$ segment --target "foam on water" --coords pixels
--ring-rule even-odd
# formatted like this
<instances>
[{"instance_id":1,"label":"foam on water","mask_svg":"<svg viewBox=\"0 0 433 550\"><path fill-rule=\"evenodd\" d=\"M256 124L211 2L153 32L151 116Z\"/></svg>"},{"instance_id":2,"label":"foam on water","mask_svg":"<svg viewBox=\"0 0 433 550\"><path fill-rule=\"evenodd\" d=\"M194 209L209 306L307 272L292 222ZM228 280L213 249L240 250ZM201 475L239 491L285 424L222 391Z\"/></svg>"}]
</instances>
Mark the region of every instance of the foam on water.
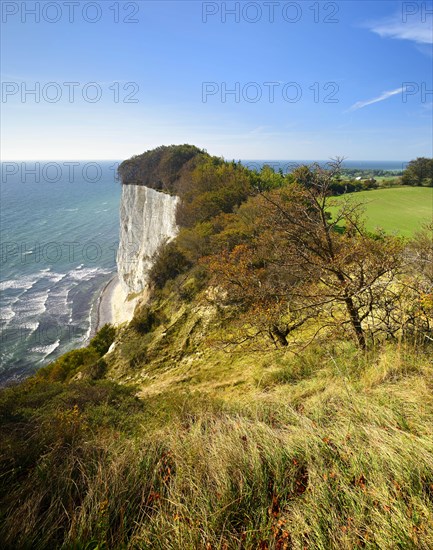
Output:
<instances>
[{"instance_id":1,"label":"foam on water","mask_svg":"<svg viewBox=\"0 0 433 550\"><path fill-rule=\"evenodd\" d=\"M49 298L48 307L50 313L55 314L61 316L66 315L70 315L70 307L68 304L68 297L70 290L70 286L65 286L63 287L54 289L50 294Z\"/></svg>"},{"instance_id":2,"label":"foam on water","mask_svg":"<svg viewBox=\"0 0 433 550\"><path fill-rule=\"evenodd\" d=\"M74 270L69 273L69 278L78 281L89 280L98 275L102 275L109 274L110 270L105 269L96 267L97 268L83 268L78 269L78 268Z\"/></svg>"},{"instance_id":3,"label":"foam on water","mask_svg":"<svg viewBox=\"0 0 433 550\"><path fill-rule=\"evenodd\" d=\"M45 181L44 185L31 181L21 182L19 173L1 182L2 242L16 243L2 261L0 279L0 322L2 343L1 350L0 385L10 380L19 380L75 345L81 345L88 329L89 312L95 294L102 285L107 274L115 270L113 246L118 240L118 213L121 188L113 179L112 162L100 163L103 170L102 178L91 185L77 174L72 186L67 173L64 179L55 182ZM86 256L89 243L97 243L101 255L94 261ZM69 243L77 243L72 248Z\"/></svg>"},{"instance_id":4,"label":"foam on water","mask_svg":"<svg viewBox=\"0 0 433 550\"><path fill-rule=\"evenodd\" d=\"M51 268L45 268L34 274L20 276L19 278L11 279L0 282L0 291L5 291L14 289L22 289L25 291L29 290L38 282L42 279L47 278L56 282L67 275L65 274L51 272Z\"/></svg>"},{"instance_id":5,"label":"foam on water","mask_svg":"<svg viewBox=\"0 0 433 550\"><path fill-rule=\"evenodd\" d=\"M7 305L1 308L0 317L0 321L6 322L6 323L12 319L15 315L15 313L11 305Z\"/></svg>"},{"instance_id":6,"label":"foam on water","mask_svg":"<svg viewBox=\"0 0 433 550\"><path fill-rule=\"evenodd\" d=\"M58 348L60 344L60 340L56 340L54 343L46 346L42 346L36 347L31 348L31 352L39 354L43 354L43 356L40 360L39 362L42 362Z\"/></svg>"},{"instance_id":7,"label":"foam on water","mask_svg":"<svg viewBox=\"0 0 433 550\"><path fill-rule=\"evenodd\" d=\"M47 290L37 291L30 294L27 292L20 297L14 304L14 311L19 322L22 319L40 315L46 311L46 303L51 289L45 289Z\"/></svg>"},{"instance_id":8,"label":"foam on water","mask_svg":"<svg viewBox=\"0 0 433 550\"><path fill-rule=\"evenodd\" d=\"M66 277L67 277L67 274L57 273L53 272L46 275L44 276L47 278L52 282L55 283L57 283L61 281Z\"/></svg>"},{"instance_id":9,"label":"foam on water","mask_svg":"<svg viewBox=\"0 0 433 550\"><path fill-rule=\"evenodd\" d=\"M85 336L84 339L87 343L90 339L90 338L92 330L92 320L95 303L93 303L91 308L89 312L89 315L87 320L88 324L88 328Z\"/></svg>"},{"instance_id":10,"label":"foam on water","mask_svg":"<svg viewBox=\"0 0 433 550\"><path fill-rule=\"evenodd\" d=\"M21 332L23 329L28 330L30 334L35 332L38 329L40 325L38 321L37 320L33 321L29 321L27 320L17 325L16 329L17 328L21 329Z\"/></svg>"},{"instance_id":11,"label":"foam on water","mask_svg":"<svg viewBox=\"0 0 433 550\"><path fill-rule=\"evenodd\" d=\"M10 323L14 328L36 326L34 319L47 312L59 318L59 321L67 316L70 322L72 321L72 307L68 298L71 289L82 282L91 280L97 277L108 274L110 270L98 267L86 268L81 263L77 268L67 273L52 272L50 268L43 269L33 276L4 281L0 284L2 290L23 290L17 295L2 296L2 310L0 319L7 327ZM33 289L39 284L43 284L47 287L40 290Z\"/></svg>"},{"instance_id":12,"label":"foam on water","mask_svg":"<svg viewBox=\"0 0 433 550\"><path fill-rule=\"evenodd\" d=\"M7 280L0 282L0 291L15 289L20 289L29 290L38 280L34 275L29 276L25 276L18 278L20 279L15 279Z\"/></svg>"}]
</instances>

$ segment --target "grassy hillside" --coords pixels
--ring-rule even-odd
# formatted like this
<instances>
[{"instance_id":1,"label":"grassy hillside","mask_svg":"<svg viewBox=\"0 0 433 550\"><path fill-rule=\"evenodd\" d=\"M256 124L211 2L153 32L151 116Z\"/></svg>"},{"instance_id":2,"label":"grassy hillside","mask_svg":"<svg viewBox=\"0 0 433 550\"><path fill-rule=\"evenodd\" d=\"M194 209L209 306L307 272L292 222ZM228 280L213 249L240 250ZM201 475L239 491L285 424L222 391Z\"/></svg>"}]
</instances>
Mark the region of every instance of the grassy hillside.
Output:
<instances>
[{"instance_id":1,"label":"grassy hillside","mask_svg":"<svg viewBox=\"0 0 433 550\"><path fill-rule=\"evenodd\" d=\"M400 235L410 237L421 228L422 224L432 222L433 218L433 188L419 187L400 187L398 188L390 188L358 192L350 195L350 198L363 203L365 207L366 225L368 229L373 230L379 227L388 232L395 232ZM340 201L345 199L339 197Z\"/></svg>"},{"instance_id":2,"label":"grassy hillside","mask_svg":"<svg viewBox=\"0 0 433 550\"><path fill-rule=\"evenodd\" d=\"M189 178L177 178L178 161L184 167L184 145L171 157L166 147L133 160L134 177L143 173L150 158L163 185L182 185L182 227L177 238L160 250L151 269L149 300L136 308L132 322L118 329L105 325L85 348L71 351L18 386L0 391L0 537L3 549L41 549L282 550L433 549L433 368L432 357L433 295L432 250L429 232L409 242L364 231L353 208L341 209L337 231L327 216L329 196L326 173L301 169L289 178L266 169L259 173L200 154ZM393 224L403 228L401 211L374 203L374 197L399 197L414 231L414 218L431 207L429 188L371 191L364 194L379 216L387 212Z\"/></svg>"},{"instance_id":3,"label":"grassy hillside","mask_svg":"<svg viewBox=\"0 0 433 550\"><path fill-rule=\"evenodd\" d=\"M163 379L153 389L151 381L141 386L141 399L134 398L135 389L103 381L75 378L64 384L38 379L4 392L0 404L2 419L2 470L2 539L4 548L64 548L258 549L342 549L363 548L389 550L397 548L430 549L433 545L433 373L430 354L393 344L362 355L350 345L333 345L312 349L298 357L284 351L255 356L203 353L199 369L191 368L186 376L187 352L183 360L184 376L179 376L179 361L170 375L169 362L160 368L142 365L141 375Z\"/></svg>"},{"instance_id":4,"label":"grassy hillside","mask_svg":"<svg viewBox=\"0 0 433 550\"><path fill-rule=\"evenodd\" d=\"M185 298L191 280L171 281L154 296L152 306L137 312L134 322L118 332L115 348L95 365L86 365L87 359L105 352L113 336L104 328L86 351L71 352L18 387L4 391L0 397L1 479L0 536L4 548L123 548L207 550L264 549L330 550L360 548L391 550L396 548L430 550L433 546L433 380L432 348L396 342L380 343L363 352L352 343L325 338L303 350L227 347L220 339L229 328L219 309L205 300Z\"/></svg>"}]
</instances>

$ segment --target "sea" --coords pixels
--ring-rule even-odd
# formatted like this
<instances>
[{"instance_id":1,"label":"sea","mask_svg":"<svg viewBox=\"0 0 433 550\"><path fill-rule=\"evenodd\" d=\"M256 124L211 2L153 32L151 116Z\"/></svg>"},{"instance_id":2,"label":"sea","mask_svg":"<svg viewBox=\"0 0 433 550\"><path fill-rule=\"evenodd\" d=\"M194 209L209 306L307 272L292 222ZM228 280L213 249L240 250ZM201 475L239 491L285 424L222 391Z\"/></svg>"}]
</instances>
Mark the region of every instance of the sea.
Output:
<instances>
[{"instance_id":1,"label":"sea","mask_svg":"<svg viewBox=\"0 0 433 550\"><path fill-rule=\"evenodd\" d=\"M6 161L1 163L0 208L0 387L22 380L69 350L86 345L90 339L92 313L101 290L115 273L119 231L119 207L121 187L117 177L118 161ZM345 161L344 167L400 171L408 163L393 161ZM254 169L266 164L289 171L297 165L312 162L300 160L277 161L267 160L244 160L244 164ZM316 161L323 165L327 161Z\"/></svg>"},{"instance_id":2,"label":"sea","mask_svg":"<svg viewBox=\"0 0 433 550\"><path fill-rule=\"evenodd\" d=\"M67 351L87 344L90 334L90 319L91 311L100 290L114 274L116 267L115 257L118 245L119 205L121 186L117 179L117 162L42 161L38 162L5 162L1 163L0 206L1 253L0 265L0 386L20 380Z\"/></svg>"}]
</instances>

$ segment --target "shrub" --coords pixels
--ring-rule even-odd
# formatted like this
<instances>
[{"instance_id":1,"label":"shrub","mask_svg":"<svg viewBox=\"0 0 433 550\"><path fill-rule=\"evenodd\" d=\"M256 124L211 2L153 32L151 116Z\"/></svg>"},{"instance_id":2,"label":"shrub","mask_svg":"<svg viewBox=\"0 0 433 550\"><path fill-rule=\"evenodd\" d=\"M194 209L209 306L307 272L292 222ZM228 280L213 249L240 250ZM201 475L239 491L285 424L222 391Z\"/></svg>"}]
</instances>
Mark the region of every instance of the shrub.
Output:
<instances>
[{"instance_id":1,"label":"shrub","mask_svg":"<svg viewBox=\"0 0 433 550\"><path fill-rule=\"evenodd\" d=\"M162 320L162 317L160 313L156 312L150 307L148 305L144 305L135 315L130 323L130 327L140 334L145 334L150 332L160 324Z\"/></svg>"},{"instance_id":2,"label":"shrub","mask_svg":"<svg viewBox=\"0 0 433 550\"><path fill-rule=\"evenodd\" d=\"M95 349L90 347L70 351L62 356L53 363L38 371L36 376L44 378L52 382L63 382L69 380L83 367L88 367L97 362L100 356Z\"/></svg>"},{"instance_id":3,"label":"shrub","mask_svg":"<svg viewBox=\"0 0 433 550\"><path fill-rule=\"evenodd\" d=\"M186 272L192 265L185 256L179 249L175 241L171 241L161 248L156 255L154 262L149 274L149 280L156 288L161 289L163 288L168 280L176 278L180 274Z\"/></svg>"},{"instance_id":4,"label":"shrub","mask_svg":"<svg viewBox=\"0 0 433 550\"><path fill-rule=\"evenodd\" d=\"M90 342L89 347L93 349L101 356L105 354L108 350L115 338L116 330L113 326L109 324L105 324L98 332L95 336Z\"/></svg>"}]
</instances>

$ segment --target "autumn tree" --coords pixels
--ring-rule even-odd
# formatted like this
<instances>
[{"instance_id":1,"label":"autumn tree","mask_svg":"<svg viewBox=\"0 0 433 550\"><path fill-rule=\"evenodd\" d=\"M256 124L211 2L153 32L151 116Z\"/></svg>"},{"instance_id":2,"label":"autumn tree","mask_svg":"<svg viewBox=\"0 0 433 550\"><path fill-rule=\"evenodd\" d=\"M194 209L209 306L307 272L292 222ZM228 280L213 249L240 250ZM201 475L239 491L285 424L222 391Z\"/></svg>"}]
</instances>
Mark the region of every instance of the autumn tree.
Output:
<instances>
[{"instance_id":1,"label":"autumn tree","mask_svg":"<svg viewBox=\"0 0 433 550\"><path fill-rule=\"evenodd\" d=\"M402 246L399 239L382 234L373 236L366 231L361 220L359 205L348 201L342 202L332 218L330 214L336 200L330 197L330 186L340 169L341 161L337 160L324 169L318 165L297 171L297 182L277 190L262 193L255 199L260 205L259 232L254 239L212 258L211 266L219 285L225 285L227 295L246 307L254 324L267 325L270 335L283 345L287 345L287 336L313 318L317 331L327 328L349 329L362 349L367 346L367 335L380 329L374 323L375 312L380 298L392 285L400 267Z\"/></svg>"},{"instance_id":2,"label":"autumn tree","mask_svg":"<svg viewBox=\"0 0 433 550\"><path fill-rule=\"evenodd\" d=\"M405 249L405 275L402 281L401 295L407 304L399 316L402 332L413 340L433 342L433 222L427 224L416 234Z\"/></svg>"},{"instance_id":3,"label":"autumn tree","mask_svg":"<svg viewBox=\"0 0 433 550\"><path fill-rule=\"evenodd\" d=\"M255 175L239 163L227 162L212 156L212 158L203 159L192 172L189 178L185 178L179 188L179 194L181 200L178 206L176 219L179 225L183 227L192 227L198 223L205 222L222 213L230 213L244 201L252 193L252 182Z\"/></svg>"}]
</instances>

